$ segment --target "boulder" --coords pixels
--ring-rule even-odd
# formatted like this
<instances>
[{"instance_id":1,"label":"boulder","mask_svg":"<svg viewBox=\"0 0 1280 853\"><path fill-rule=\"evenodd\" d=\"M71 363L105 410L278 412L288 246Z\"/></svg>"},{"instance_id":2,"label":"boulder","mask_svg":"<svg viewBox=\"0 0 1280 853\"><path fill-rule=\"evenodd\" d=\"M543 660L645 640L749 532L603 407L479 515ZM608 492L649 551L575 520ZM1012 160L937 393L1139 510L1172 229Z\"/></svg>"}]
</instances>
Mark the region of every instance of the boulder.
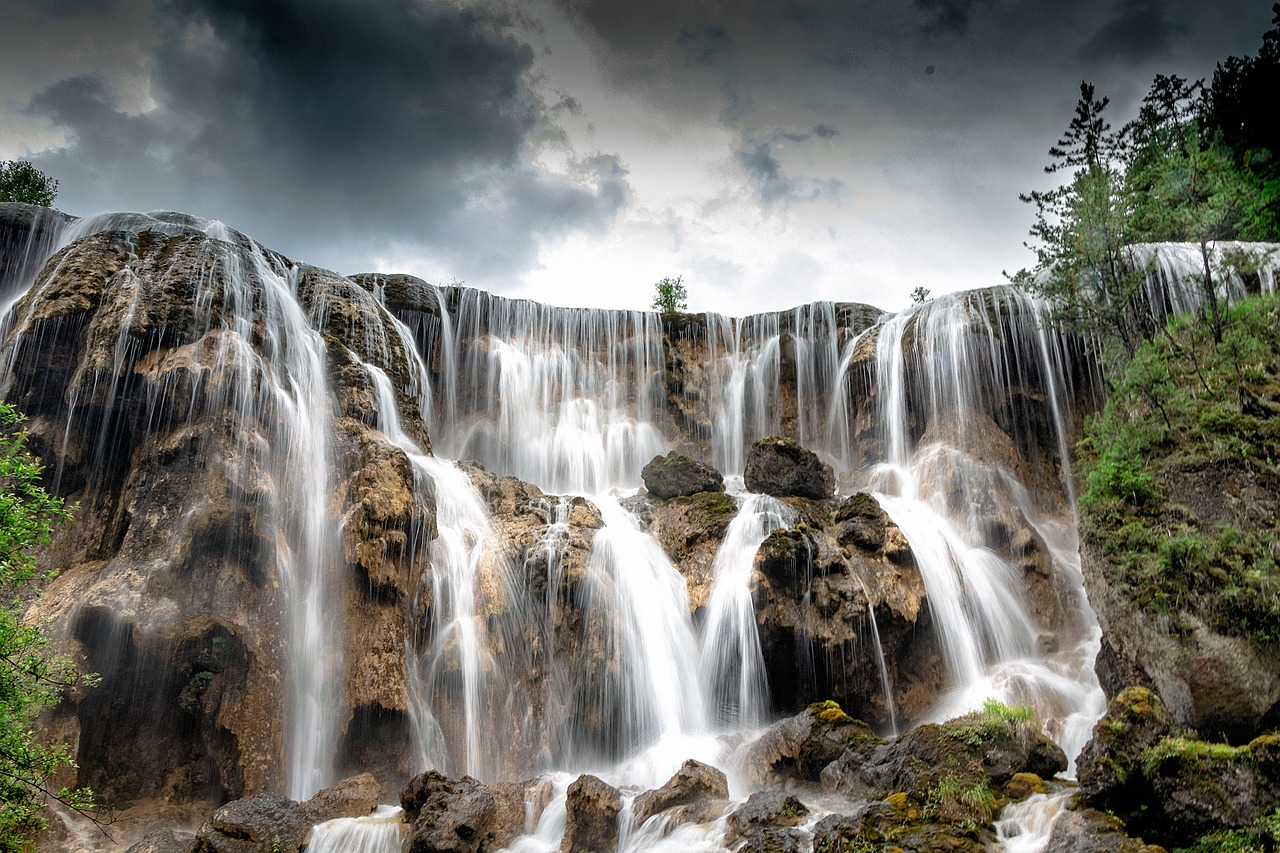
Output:
<instances>
[{"instance_id":1,"label":"boulder","mask_svg":"<svg viewBox=\"0 0 1280 853\"><path fill-rule=\"evenodd\" d=\"M196 838L194 833L170 828L149 832L142 840L134 844L127 849L126 853L192 853L196 844Z\"/></svg>"},{"instance_id":2,"label":"boulder","mask_svg":"<svg viewBox=\"0 0 1280 853\"><path fill-rule=\"evenodd\" d=\"M263 795L236 800L218 809L202 827L187 847L174 847L158 833L154 844L170 844L170 847L142 848L136 853L158 853L171 850L194 850L198 853L247 853L254 851L292 853L302 848L312 825L337 818L366 816L378 806L379 786L373 777L367 773L344 780L301 803L279 796Z\"/></svg>"},{"instance_id":3,"label":"boulder","mask_svg":"<svg viewBox=\"0 0 1280 853\"><path fill-rule=\"evenodd\" d=\"M784 838L789 838L789 834L780 834L775 831L797 826L809 815L810 811L796 796L780 791L755 792L726 819L725 843L730 846L744 839L749 843L747 849L772 850L790 849L789 844ZM780 843L774 846L773 839Z\"/></svg>"},{"instance_id":4,"label":"boulder","mask_svg":"<svg viewBox=\"0 0 1280 853\"><path fill-rule=\"evenodd\" d=\"M617 849L619 833L618 817L621 810L621 795L618 790L595 776L584 774L568 787L566 798L566 824L560 847L561 853L611 853Z\"/></svg>"},{"instance_id":5,"label":"boulder","mask_svg":"<svg viewBox=\"0 0 1280 853\"><path fill-rule=\"evenodd\" d=\"M749 491L768 494L778 497L802 497L818 500L828 498L834 494L835 480L831 467L823 462L812 452L802 447L789 437L775 436L758 440L752 444L747 459L744 474L745 485Z\"/></svg>"},{"instance_id":6,"label":"boulder","mask_svg":"<svg viewBox=\"0 0 1280 853\"><path fill-rule=\"evenodd\" d=\"M237 800L220 807L196 833L195 853L297 853L302 849L313 822L303 805L285 797L272 795L262 795Z\"/></svg>"},{"instance_id":7,"label":"boulder","mask_svg":"<svg viewBox=\"0 0 1280 853\"><path fill-rule=\"evenodd\" d=\"M823 769L838 759L848 750L855 751L851 760L863 761L884 742L863 722L852 718L834 701L828 700L812 704L802 713L775 723L759 736L744 753L743 764L747 776L759 784L776 783L785 780L818 781Z\"/></svg>"},{"instance_id":8,"label":"boulder","mask_svg":"<svg viewBox=\"0 0 1280 853\"><path fill-rule=\"evenodd\" d=\"M1136 807L1150 795L1142 781L1142 753L1154 746L1170 732L1174 721L1158 695L1144 687L1127 687L1110 702L1106 714L1095 724L1093 735L1077 759L1077 774L1081 796L1085 803L1100 809L1124 812Z\"/></svg>"},{"instance_id":9,"label":"boulder","mask_svg":"<svg viewBox=\"0 0 1280 853\"><path fill-rule=\"evenodd\" d=\"M403 849L405 853L479 853L496 850L508 845L523 832L525 819L523 788L518 785L486 785L468 776L453 780L433 770L413 778L401 792L400 801L407 821L412 824Z\"/></svg>"},{"instance_id":10,"label":"boulder","mask_svg":"<svg viewBox=\"0 0 1280 853\"><path fill-rule=\"evenodd\" d=\"M1164 853L1164 849L1157 846L1144 844L1142 840L1133 838L1126 834L1123 823L1113 816L1092 809L1064 810L1054 822L1044 853Z\"/></svg>"},{"instance_id":11,"label":"boulder","mask_svg":"<svg viewBox=\"0 0 1280 853\"><path fill-rule=\"evenodd\" d=\"M1066 756L1029 720L1023 719L998 703L990 703L982 709L940 724L922 724L890 743L872 748L850 749L821 772L821 782L827 790L869 799L881 799L900 792L921 806L937 799L939 791L956 786L965 789L987 786L994 794L1025 772L1048 778L1067 768ZM1026 787L1020 780L1018 789Z\"/></svg>"},{"instance_id":12,"label":"boulder","mask_svg":"<svg viewBox=\"0 0 1280 853\"><path fill-rule=\"evenodd\" d=\"M314 825L337 818L360 817L368 815L378 806L381 792L380 785L370 773L363 773L339 782L333 786L318 793L302 805Z\"/></svg>"},{"instance_id":13,"label":"boulder","mask_svg":"<svg viewBox=\"0 0 1280 853\"><path fill-rule=\"evenodd\" d=\"M638 827L654 815L665 813L676 823L703 823L716 817L729 797L726 775L716 768L690 758L661 788L644 792L636 797L633 804L634 821Z\"/></svg>"},{"instance_id":14,"label":"boulder","mask_svg":"<svg viewBox=\"0 0 1280 853\"><path fill-rule=\"evenodd\" d=\"M653 496L663 500L705 492L724 492L723 476L711 466L671 450L666 456L656 456L642 469L641 474L646 488Z\"/></svg>"}]
</instances>

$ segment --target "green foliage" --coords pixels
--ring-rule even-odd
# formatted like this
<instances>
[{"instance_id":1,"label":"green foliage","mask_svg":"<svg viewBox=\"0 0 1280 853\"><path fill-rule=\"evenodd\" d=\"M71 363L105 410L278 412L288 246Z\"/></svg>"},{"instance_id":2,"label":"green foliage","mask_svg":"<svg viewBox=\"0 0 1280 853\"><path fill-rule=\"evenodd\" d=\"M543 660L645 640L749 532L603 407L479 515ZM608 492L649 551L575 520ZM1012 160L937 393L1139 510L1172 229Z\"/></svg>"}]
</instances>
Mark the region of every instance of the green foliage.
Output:
<instances>
[{"instance_id":1,"label":"green foliage","mask_svg":"<svg viewBox=\"0 0 1280 853\"><path fill-rule=\"evenodd\" d=\"M1280 542L1270 519L1228 510L1233 504L1209 495L1234 491L1249 482L1276 491L1280 485L1280 296L1254 297L1224 308L1222 341L1215 343L1209 326L1192 318L1174 319L1161 336L1143 345L1116 381L1104 411L1086 424L1085 439L1079 446L1084 485L1079 501L1084 536L1101 546L1116 571L1115 582L1139 606L1162 618L1171 632L1191 631L1191 621L1180 614L1193 614L1223 633L1245 636L1260 644L1280 639Z\"/></svg>"},{"instance_id":2,"label":"green foliage","mask_svg":"<svg viewBox=\"0 0 1280 853\"><path fill-rule=\"evenodd\" d=\"M948 775L940 780L936 787L930 791L929 802L936 807L938 816L945 820L959 824L964 828L989 825L996 810L996 798L985 778L970 785L952 775Z\"/></svg>"},{"instance_id":3,"label":"green foliage","mask_svg":"<svg viewBox=\"0 0 1280 853\"><path fill-rule=\"evenodd\" d=\"M931 290L922 286L918 286L912 290L910 296L912 305L925 303L929 299L931 294Z\"/></svg>"},{"instance_id":4,"label":"green foliage","mask_svg":"<svg viewBox=\"0 0 1280 853\"><path fill-rule=\"evenodd\" d=\"M44 825L44 797L51 796L80 811L92 807L92 794L86 789L52 791L49 786L53 774L63 766L74 766L68 747L48 747L37 742L31 727L36 715L59 700L63 689L78 681L69 659L49 655L40 627L23 622L24 598L48 578L38 575L33 550L48 543L52 527L70 515L60 499L49 495L40 485L41 464L27 452L21 417L10 405L0 404L0 592L4 596L0 612L0 852L26 849L30 834Z\"/></svg>"},{"instance_id":5,"label":"green foliage","mask_svg":"<svg viewBox=\"0 0 1280 853\"><path fill-rule=\"evenodd\" d=\"M1231 59L1218 67L1212 86L1158 74L1136 118L1115 132L1104 116L1109 99L1098 97L1092 84L1082 82L1075 113L1065 133L1049 151L1051 162L1044 171L1070 173L1067 182L1053 190L1028 193L1021 198L1037 207L1029 245L1036 255L1036 267L1010 276L1012 283L1046 300L1054 323L1095 343L1108 368L1119 371L1134 355L1144 340L1160 332L1161 311L1145 292L1145 272L1136 268L1133 245L1146 241L1185 241L1199 244L1204 267L1201 281L1202 317L1219 343L1226 331L1216 288L1225 271L1212 248L1224 239L1280 240L1280 128L1271 105L1280 82L1280 29L1279 25L1264 36L1264 47L1257 58Z\"/></svg>"},{"instance_id":6,"label":"green foliage","mask_svg":"<svg viewBox=\"0 0 1280 853\"><path fill-rule=\"evenodd\" d=\"M1002 737L1007 737L1022 726L1034 726L1036 721L1035 710L1028 706L1011 707L993 698L988 698L984 703L983 708L961 717L956 721L959 725L950 731L950 736L971 748L980 748Z\"/></svg>"},{"instance_id":7,"label":"green foliage","mask_svg":"<svg viewBox=\"0 0 1280 853\"><path fill-rule=\"evenodd\" d=\"M655 293L651 304L651 308L664 314L680 312L687 310L687 291L681 275L674 278L665 277L655 284Z\"/></svg>"},{"instance_id":8,"label":"green foliage","mask_svg":"<svg viewBox=\"0 0 1280 853\"><path fill-rule=\"evenodd\" d=\"M0 202L19 202L47 207L51 206L58 190L58 182L38 170L27 161L3 161L0 165Z\"/></svg>"},{"instance_id":9,"label":"green foliage","mask_svg":"<svg viewBox=\"0 0 1280 853\"><path fill-rule=\"evenodd\" d=\"M1046 172L1071 171L1071 181L1052 190L1021 195L1022 201L1036 205L1035 221L1030 232L1034 242L1028 244L1038 258L1035 271L1023 270L1010 278L1014 284L1044 299L1050 305L1051 319L1059 326L1097 341L1108 354L1115 347L1130 356L1150 329L1150 318L1141 301L1144 276L1134 268L1132 244L1141 240L1133 229L1131 200L1123 171L1124 136L1111 130L1103 115L1109 99L1096 97L1093 85L1082 81L1075 114L1065 134L1049 152L1054 161L1044 168Z\"/></svg>"}]
</instances>

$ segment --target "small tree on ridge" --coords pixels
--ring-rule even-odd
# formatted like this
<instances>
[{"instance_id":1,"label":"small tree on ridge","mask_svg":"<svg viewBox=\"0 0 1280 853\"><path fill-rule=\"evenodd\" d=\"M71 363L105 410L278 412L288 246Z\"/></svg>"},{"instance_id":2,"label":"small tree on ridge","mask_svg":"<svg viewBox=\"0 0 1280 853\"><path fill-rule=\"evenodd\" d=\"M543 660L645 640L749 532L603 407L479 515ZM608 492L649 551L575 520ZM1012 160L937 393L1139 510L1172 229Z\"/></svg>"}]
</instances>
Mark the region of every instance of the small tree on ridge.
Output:
<instances>
[{"instance_id":1,"label":"small tree on ridge","mask_svg":"<svg viewBox=\"0 0 1280 853\"><path fill-rule=\"evenodd\" d=\"M682 275L674 278L664 277L655 284L655 293L651 304L651 308L664 314L685 311L687 307L687 291L684 285Z\"/></svg>"},{"instance_id":2,"label":"small tree on ridge","mask_svg":"<svg viewBox=\"0 0 1280 853\"><path fill-rule=\"evenodd\" d=\"M0 165L0 202L18 202L47 207L51 206L58 190L58 182L37 169L28 161L3 161Z\"/></svg>"}]
</instances>

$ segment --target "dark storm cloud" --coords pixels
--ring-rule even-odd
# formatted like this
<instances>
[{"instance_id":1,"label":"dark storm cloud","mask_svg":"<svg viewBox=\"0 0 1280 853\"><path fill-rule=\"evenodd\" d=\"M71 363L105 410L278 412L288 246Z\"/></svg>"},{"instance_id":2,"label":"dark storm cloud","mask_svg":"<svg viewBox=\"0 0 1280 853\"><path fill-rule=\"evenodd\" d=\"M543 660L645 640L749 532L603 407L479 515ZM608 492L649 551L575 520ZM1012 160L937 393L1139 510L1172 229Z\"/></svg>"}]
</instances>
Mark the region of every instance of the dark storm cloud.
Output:
<instances>
[{"instance_id":1,"label":"dark storm cloud","mask_svg":"<svg viewBox=\"0 0 1280 853\"><path fill-rule=\"evenodd\" d=\"M915 0L915 5L929 16L923 28L927 34L946 34L962 36L968 32L970 22L975 10L980 4L979 0Z\"/></svg>"},{"instance_id":2,"label":"dark storm cloud","mask_svg":"<svg viewBox=\"0 0 1280 853\"><path fill-rule=\"evenodd\" d=\"M723 59L732 57L735 51L734 43L723 26L708 25L699 27L682 26L677 41L683 48L688 61L703 65L713 65Z\"/></svg>"},{"instance_id":3,"label":"dark storm cloud","mask_svg":"<svg viewBox=\"0 0 1280 853\"><path fill-rule=\"evenodd\" d=\"M1189 32L1187 26L1168 20L1168 4L1162 0L1120 0L1114 7L1112 18L1092 35L1080 50L1080 56L1090 60L1118 60L1134 66L1150 59L1167 55L1176 38Z\"/></svg>"},{"instance_id":4,"label":"dark storm cloud","mask_svg":"<svg viewBox=\"0 0 1280 853\"><path fill-rule=\"evenodd\" d=\"M762 204L766 209L776 205L815 201L821 198L840 198L848 189L839 179L820 179L811 177L788 175L775 153L775 144L782 141L801 142L809 139L811 135L783 131L776 133L769 141L753 141L748 139L737 153L739 163L746 172L755 187Z\"/></svg>"},{"instance_id":5,"label":"dark storm cloud","mask_svg":"<svg viewBox=\"0 0 1280 853\"><path fill-rule=\"evenodd\" d=\"M34 96L27 110L66 130L72 144L36 159L82 195L63 192L86 207L149 206L186 207L224 220L307 260L325 263L344 257L339 244L426 246L438 255L463 259L491 255L492 243L515 269L530 263L540 237L609 222L626 199L625 169L604 175L590 169L596 191L538 173L528 163L527 141L542 134L552 111L526 85L534 52L504 31L501 17L415 0L382 0L357 4L326 0L160 0L156 7L157 46L153 54L152 93L160 107L138 116L124 114L105 79L89 76L60 82ZM572 112L570 97L557 106Z\"/></svg>"}]
</instances>

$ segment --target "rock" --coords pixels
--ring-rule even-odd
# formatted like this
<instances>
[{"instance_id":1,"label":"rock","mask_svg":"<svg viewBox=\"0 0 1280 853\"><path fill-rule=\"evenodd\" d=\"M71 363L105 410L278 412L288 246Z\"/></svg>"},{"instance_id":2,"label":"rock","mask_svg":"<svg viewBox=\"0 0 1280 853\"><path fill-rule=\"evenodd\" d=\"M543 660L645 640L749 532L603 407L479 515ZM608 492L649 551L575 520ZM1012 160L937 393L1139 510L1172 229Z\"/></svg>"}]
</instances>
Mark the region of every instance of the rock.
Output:
<instances>
[{"instance_id":1,"label":"rock","mask_svg":"<svg viewBox=\"0 0 1280 853\"><path fill-rule=\"evenodd\" d=\"M1098 665L1100 679L1112 686L1138 683L1151 687L1160 695L1177 725L1196 729L1202 735L1244 744L1274 723L1275 708L1280 707L1280 655L1275 642L1259 645L1246 636L1231 635L1211 623L1210 614L1189 609L1158 616L1139 605L1139 591L1121 580L1119 572L1096 542L1085 536L1081 543L1081 562L1087 593L1096 610L1105 641ZM1230 504L1238 495L1259 490L1257 482L1215 482L1212 470L1194 474L1179 475L1175 487L1197 497L1180 498L1180 503L1216 502L1221 505ZM1202 529L1212 529L1212 521L1206 519Z\"/></svg>"},{"instance_id":2,"label":"rock","mask_svg":"<svg viewBox=\"0 0 1280 853\"><path fill-rule=\"evenodd\" d=\"M338 782L333 786L318 793L302 805L313 824L319 823L338 818L367 816L378 806L381 792L380 786L376 779L368 772Z\"/></svg>"},{"instance_id":3,"label":"rock","mask_svg":"<svg viewBox=\"0 0 1280 853\"><path fill-rule=\"evenodd\" d=\"M649 530L686 579L691 608L696 611L707 603L715 581L714 559L729 525L738 514L739 508L734 498L722 492L701 492L694 495L647 503L642 509L650 516Z\"/></svg>"},{"instance_id":4,"label":"rock","mask_svg":"<svg viewBox=\"0 0 1280 853\"><path fill-rule=\"evenodd\" d=\"M761 835L766 831L797 826L809 815L809 808L793 795L780 791L756 792L726 818L725 843L730 846L741 840Z\"/></svg>"},{"instance_id":5,"label":"rock","mask_svg":"<svg viewBox=\"0 0 1280 853\"><path fill-rule=\"evenodd\" d=\"M1240 829L1249 826L1263 813L1280 805L1280 735L1262 735L1247 746L1239 747L1180 738L1167 737L1142 753L1142 773L1150 787L1159 816L1143 814L1140 826L1144 837L1170 844L1218 830Z\"/></svg>"},{"instance_id":6,"label":"rock","mask_svg":"<svg viewBox=\"0 0 1280 853\"><path fill-rule=\"evenodd\" d=\"M893 742L876 747L873 752L849 750L821 772L822 785L828 790L868 799L881 799L900 792L921 806L931 802L941 788L957 786L964 789L986 786L994 793L1022 772L1049 778L1067 767L1066 756L1031 723L1019 719L1001 706L991 706L940 724L924 724L906 733Z\"/></svg>"},{"instance_id":7,"label":"rock","mask_svg":"<svg viewBox=\"0 0 1280 853\"><path fill-rule=\"evenodd\" d=\"M716 768L698 761L690 759L659 789L647 791L637 796L633 803L634 823L639 826L656 814L668 813L674 822L702 823L714 818L719 812L722 805L729 797L727 781L724 773Z\"/></svg>"},{"instance_id":8,"label":"rock","mask_svg":"<svg viewBox=\"0 0 1280 853\"><path fill-rule=\"evenodd\" d=\"M831 468L810 451L797 444L793 438L774 436L758 440L752 444L745 466L744 481L748 490L780 497L794 496L820 500L834 495L835 478Z\"/></svg>"},{"instance_id":9,"label":"rock","mask_svg":"<svg viewBox=\"0 0 1280 853\"><path fill-rule=\"evenodd\" d=\"M616 850L619 833L618 817L622 807L620 791L594 776L582 775L568 787L566 798L566 824L560 848L563 853L611 853Z\"/></svg>"},{"instance_id":10,"label":"rock","mask_svg":"<svg viewBox=\"0 0 1280 853\"><path fill-rule=\"evenodd\" d=\"M676 497L687 496L702 492L724 492L723 476L711 466L671 450L665 457L656 456L640 471L646 488L655 497L666 500Z\"/></svg>"},{"instance_id":11,"label":"rock","mask_svg":"<svg viewBox=\"0 0 1280 853\"><path fill-rule=\"evenodd\" d=\"M519 785L485 785L468 776L454 780L433 770L413 778L401 793L400 802L411 828L405 842L404 853L486 853L506 846L524 831L524 789Z\"/></svg>"},{"instance_id":12,"label":"rock","mask_svg":"<svg viewBox=\"0 0 1280 853\"><path fill-rule=\"evenodd\" d=\"M742 845L737 849L736 853L808 853L810 848L806 834L799 830L787 828L767 828L749 834Z\"/></svg>"},{"instance_id":13,"label":"rock","mask_svg":"<svg viewBox=\"0 0 1280 853\"><path fill-rule=\"evenodd\" d=\"M812 704L802 713L775 723L759 736L746 751L742 759L745 773L758 784L777 783L784 780L818 781L822 770L849 750L855 750L856 760L864 760L885 741L876 736L866 724L845 714L836 702L829 700Z\"/></svg>"},{"instance_id":14,"label":"rock","mask_svg":"<svg viewBox=\"0 0 1280 853\"><path fill-rule=\"evenodd\" d=\"M195 833L169 828L148 833L144 838L127 849L126 853L192 853L196 848L196 838Z\"/></svg>"},{"instance_id":15,"label":"rock","mask_svg":"<svg viewBox=\"0 0 1280 853\"><path fill-rule=\"evenodd\" d=\"M859 492L848 497L841 503L834 516L837 527L832 531L836 537L866 551L875 552L883 548L886 542L886 529L892 523L873 496L865 492Z\"/></svg>"},{"instance_id":16,"label":"rock","mask_svg":"<svg viewBox=\"0 0 1280 853\"><path fill-rule=\"evenodd\" d=\"M1125 833L1123 823L1114 817L1092 809L1064 810L1055 821L1044 853L1164 853L1164 848L1144 844L1141 840L1132 838Z\"/></svg>"},{"instance_id":17,"label":"rock","mask_svg":"<svg viewBox=\"0 0 1280 853\"><path fill-rule=\"evenodd\" d=\"M1142 777L1142 754L1168 734L1173 723L1171 716L1158 696L1147 688L1131 687L1125 689L1109 703L1107 713L1095 725L1092 738L1085 746L1077 760L1077 774L1082 801L1096 808L1124 813L1139 806L1148 796Z\"/></svg>"},{"instance_id":18,"label":"rock","mask_svg":"<svg viewBox=\"0 0 1280 853\"><path fill-rule=\"evenodd\" d=\"M305 808L298 803L285 797L270 795L261 795L233 801L218 809L196 834L195 853L296 853L302 848L313 823Z\"/></svg>"}]
</instances>

